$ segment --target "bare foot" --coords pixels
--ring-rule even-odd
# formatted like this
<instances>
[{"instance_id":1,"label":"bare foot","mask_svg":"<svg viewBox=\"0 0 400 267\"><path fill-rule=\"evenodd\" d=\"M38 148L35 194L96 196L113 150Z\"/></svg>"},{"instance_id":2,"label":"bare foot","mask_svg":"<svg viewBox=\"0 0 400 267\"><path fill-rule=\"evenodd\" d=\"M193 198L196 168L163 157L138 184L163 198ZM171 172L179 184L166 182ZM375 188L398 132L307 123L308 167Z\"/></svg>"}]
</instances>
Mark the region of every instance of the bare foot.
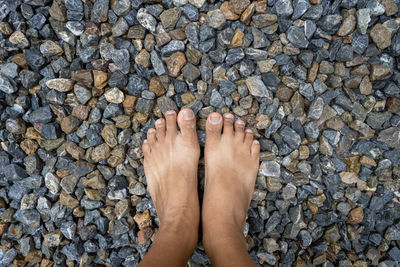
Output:
<instances>
[{"instance_id":1,"label":"bare foot","mask_svg":"<svg viewBox=\"0 0 400 267\"><path fill-rule=\"evenodd\" d=\"M164 231L172 234L176 230L194 248L197 242L199 219L199 205L197 187L197 172L200 149L196 132L196 122L194 112L190 109L183 109L176 115L175 111L170 111L166 112L165 119L160 119L155 122L156 129L148 129L147 138L142 147L144 155L144 168L148 185L148 189L155 206L160 223L160 232ZM178 122L179 130L177 127Z\"/></svg>"},{"instance_id":2,"label":"bare foot","mask_svg":"<svg viewBox=\"0 0 400 267\"><path fill-rule=\"evenodd\" d=\"M246 247L243 235L243 231L245 220L252 196L259 164L259 156L260 146L257 140L253 140L253 134L251 130L245 130L245 123L241 120L237 120L233 128L233 115L228 113L224 114L224 118L218 113L211 113L208 117L206 127L205 164L205 186L202 210L203 242L205 248L208 254L212 254L218 244L223 244L224 242L233 238L242 242L238 247L242 250ZM223 132L221 135L222 125L223 127ZM246 249L243 253L247 253Z\"/></svg>"}]
</instances>

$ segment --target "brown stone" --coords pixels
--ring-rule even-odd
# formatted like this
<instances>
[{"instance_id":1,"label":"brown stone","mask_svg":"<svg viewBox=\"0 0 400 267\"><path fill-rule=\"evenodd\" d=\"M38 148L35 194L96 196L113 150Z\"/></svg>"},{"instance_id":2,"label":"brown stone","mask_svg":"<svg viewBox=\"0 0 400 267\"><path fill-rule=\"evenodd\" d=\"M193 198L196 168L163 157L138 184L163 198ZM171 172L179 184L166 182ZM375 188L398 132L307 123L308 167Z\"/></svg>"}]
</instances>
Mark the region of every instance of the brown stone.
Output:
<instances>
[{"instance_id":1,"label":"brown stone","mask_svg":"<svg viewBox=\"0 0 400 267\"><path fill-rule=\"evenodd\" d=\"M119 116L112 118L115 122L115 126L118 128L126 129L130 127L131 125L131 117L127 115L119 115Z\"/></svg>"},{"instance_id":2,"label":"brown stone","mask_svg":"<svg viewBox=\"0 0 400 267\"><path fill-rule=\"evenodd\" d=\"M234 13L239 15L250 5L250 1L248 0L230 0L228 6L229 9Z\"/></svg>"},{"instance_id":3,"label":"brown stone","mask_svg":"<svg viewBox=\"0 0 400 267\"><path fill-rule=\"evenodd\" d=\"M73 89L74 82L73 81L73 80L61 78L55 78L57 79L52 79L47 81L45 85L51 89L54 89L61 92L67 92Z\"/></svg>"},{"instance_id":4,"label":"brown stone","mask_svg":"<svg viewBox=\"0 0 400 267\"><path fill-rule=\"evenodd\" d=\"M391 34L390 30L386 28L386 27L379 23L375 25L374 25L371 30L370 33L371 38L380 49L384 49L390 46L391 44Z\"/></svg>"},{"instance_id":5,"label":"brown stone","mask_svg":"<svg viewBox=\"0 0 400 267\"><path fill-rule=\"evenodd\" d=\"M237 28L235 31L234 35L231 42L231 46L232 48L241 47L243 44L243 40L244 34L241 29Z\"/></svg>"},{"instance_id":6,"label":"brown stone","mask_svg":"<svg viewBox=\"0 0 400 267\"><path fill-rule=\"evenodd\" d=\"M0 32L4 35L10 35L14 32L13 31L10 25L6 22L0 22Z\"/></svg>"},{"instance_id":7,"label":"brown stone","mask_svg":"<svg viewBox=\"0 0 400 267\"><path fill-rule=\"evenodd\" d=\"M277 89L276 96L280 101L287 102L289 101L293 94L293 90L286 86L287 85L281 84L279 84Z\"/></svg>"},{"instance_id":8,"label":"brown stone","mask_svg":"<svg viewBox=\"0 0 400 267\"><path fill-rule=\"evenodd\" d=\"M307 78L306 82L310 83L315 81L316 77L318 73L319 66L317 62L315 61L313 61L312 66L308 69Z\"/></svg>"},{"instance_id":9,"label":"brown stone","mask_svg":"<svg viewBox=\"0 0 400 267\"><path fill-rule=\"evenodd\" d=\"M261 0L259 1L255 1L256 11L258 13L265 13L267 8L267 0Z\"/></svg>"},{"instance_id":10,"label":"brown stone","mask_svg":"<svg viewBox=\"0 0 400 267\"><path fill-rule=\"evenodd\" d=\"M59 21L64 22L66 21L67 17L67 11L65 7L64 2L61 0L54 0L50 9L49 8L49 13L52 18Z\"/></svg>"},{"instance_id":11,"label":"brown stone","mask_svg":"<svg viewBox=\"0 0 400 267\"><path fill-rule=\"evenodd\" d=\"M72 78L76 83L81 85L84 87L91 88L93 83L93 79L92 72L91 70L87 70L81 69L83 70L78 70L73 73Z\"/></svg>"},{"instance_id":12,"label":"brown stone","mask_svg":"<svg viewBox=\"0 0 400 267\"><path fill-rule=\"evenodd\" d=\"M74 106L72 111L72 115L81 120L85 120L87 119L89 114L90 108L89 106L85 106L85 105L80 104L75 106Z\"/></svg>"},{"instance_id":13,"label":"brown stone","mask_svg":"<svg viewBox=\"0 0 400 267\"><path fill-rule=\"evenodd\" d=\"M164 32L160 32L162 33L157 33L156 36L156 42L158 46L162 46L166 44L171 41L171 35L170 37L171 31L170 33Z\"/></svg>"},{"instance_id":14,"label":"brown stone","mask_svg":"<svg viewBox=\"0 0 400 267\"><path fill-rule=\"evenodd\" d=\"M131 38L143 40L145 36L146 32L146 30L143 26L139 25L135 25L131 27L130 27L128 31L127 38Z\"/></svg>"},{"instance_id":15,"label":"brown stone","mask_svg":"<svg viewBox=\"0 0 400 267\"><path fill-rule=\"evenodd\" d=\"M60 229L55 230L55 231L44 234L43 235L44 241L43 239L43 244L48 247L54 247L58 246L61 242L62 238L62 235Z\"/></svg>"},{"instance_id":16,"label":"brown stone","mask_svg":"<svg viewBox=\"0 0 400 267\"><path fill-rule=\"evenodd\" d=\"M220 7L220 9L224 16L226 20L237 20L239 19L239 15L236 14L231 11L228 6L230 4L227 2L223 2Z\"/></svg>"},{"instance_id":17,"label":"brown stone","mask_svg":"<svg viewBox=\"0 0 400 267\"><path fill-rule=\"evenodd\" d=\"M390 69L388 66L384 65L372 65L371 79L372 81L381 80L388 78L388 77L390 73Z\"/></svg>"},{"instance_id":18,"label":"brown stone","mask_svg":"<svg viewBox=\"0 0 400 267\"><path fill-rule=\"evenodd\" d=\"M271 192L275 192L279 191L282 187L282 185L279 178L267 177L266 180L266 186L268 191Z\"/></svg>"},{"instance_id":19,"label":"brown stone","mask_svg":"<svg viewBox=\"0 0 400 267\"><path fill-rule=\"evenodd\" d=\"M95 170L87 175L86 177L82 178L82 184L86 185L92 188L93 189L101 189L105 188L106 184L104 179L100 172L97 170Z\"/></svg>"},{"instance_id":20,"label":"brown stone","mask_svg":"<svg viewBox=\"0 0 400 267\"><path fill-rule=\"evenodd\" d=\"M28 155L34 154L39 147L39 145L33 140L28 139L24 139L20 144L21 149Z\"/></svg>"},{"instance_id":21,"label":"brown stone","mask_svg":"<svg viewBox=\"0 0 400 267\"><path fill-rule=\"evenodd\" d=\"M388 17L393 15L397 13L398 11L398 7L394 0L381 0L380 2L385 8L385 12Z\"/></svg>"},{"instance_id":22,"label":"brown stone","mask_svg":"<svg viewBox=\"0 0 400 267\"><path fill-rule=\"evenodd\" d=\"M351 33L355 28L357 24L356 19L357 18L353 15L349 15L343 20L342 24L337 33L339 37L340 36L345 36Z\"/></svg>"},{"instance_id":23,"label":"brown stone","mask_svg":"<svg viewBox=\"0 0 400 267\"><path fill-rule=\"evenodd\" d=\"M15 45L19 48L23 48L28 47L30 43L29 42L24 33L21 32L21 30L18 30L13 33L12 34L9 38L10 43L14 44Z\"/></svg>"},{"instance_id":24,"label":"brown stone","mask_svg":"<svg viewBox=\"0 0 400 267\"><path fill-rule=\"evenodd\" d=\"M355 173L351 172L342 172L338 175L341 177L342 182L346 184L350 184L357 183L359 179L357 175Z\"/></svg>"},{"instance_id":25,"label":"brown stone","mask_svg":"<svg viewBox=\"0 0 400 267\"><path fill-rule=\"evenodd\" d=\"M160 96L164 94L165 94L166 91L162 83L160 78L158 76L151 78L149 85L149 90L156 94L156 96Z\"/></svg>"},{"instance_id":26,"label":"brown stone","mask_svg":"<svg viewBox=\"0 0 400 267\"><path fill-rule=\"evenodd\" d=\"M346 168L347 172L352 172L358 175L360 171L360 157L358 156L352 156L344 158L344 161L346 165Z\"/></svg>"},{"instance_id":27,"label":"brown stone","mask_svg":"<svg viewBox=\"0 0 400 267\"><path fill-rule=\"evenodd\" d=\"M197 65L199 64L202 57L202 54L199 50L195 49L187 49L185 52L188 62L192 64Z\"/></svg>"},{"instance_id":28,"label":"brown stone","mask_svg":"<svg viewBox=\"0 0 400 267\"><path fill-rule=\"evenodd\" d=\"M193 102L196 98L191 92L185 92L187 93L183 93L181 96L182 101L184 105L186 105Z\"/></svg>"},{"instance_id":29,"label":"brown stone","mask_svg":"<svg viewBox=\"0 0 400 267\"><path fill-rule=\"evenodd\" d=\"M135 63L136 63L143 66L143 67L148 68L150 65L150 55L148 51L144 49L142 49L139 54L135 57Z\"/></svg>"},{"instance_id":30,"label":"brown stone","mask_svg":"<svg viewBox=\"0 0 400 267\"><path fill-rule=\"evenodd\" d=\"M282 44L280 40L275 40L268 49L268 55L272 57L276 57L278 55L282 53L282 48L283 50Z\"/></svg>"},{"instance_id":31,"label":"brown stone","mask_svg":"<svg viewBox=\"0 0 400 267\"><path fill-rule=\"evenodd\" d=\"M344 126L344 122L339 118L341 117L336 116L326 121L326 127L329 128L334 129L338 131L340 131Z\"/></svg>"},{"instance_id":32,"label":"brown stone","mask_svg":"<svg viewBox=\"0 0 400 267\"><path fill-rule=\"evenodd\" d=\"M150 227L146 227L142 229L138 232L138 242L139 244L143 244L147 242L152 236L154 232L152 228Z\"/></svg>"},{"instance_id":33,"label":"brown stone","mask_svg":"<svg viewBox=\"0 0 400 267\"><path fill-rule=\"evenodd\" d=\"M169 32L170 37L174 40L185 40L187 37L185 32L181 29L175 29Z\"/></svg>"},{"instance_id":34,"label":"brown stone","mask_svg":"<svg viewBox=\"0 0 400 267\"><path fill-rule=\"evenodd\" d=\"M152 226L152 222L149 210L147 210L142 213L136 213L135 217L134 215L134 220L137 224L139 228L139 229L143 229L147 227L151 227Z\"/></svg>"},{"instance_id":35,"label":"brown stone","mask_svg":"<svg viewBox=\"0 0 400 267\"><path fill-rule=\"evenodd\" d=\"M394 97L390 97L392 98L388 98L387 103L386 101L387 110L392 113L399 114L400 114L400 98Z\"/></svg>"},{"instance_id":36,"label":"brown stone","mask_svg":"<svg viewBox=\"0 0 400 267\"><path fill-rule=\"evenodd\" d=\"M68 134L71 133L78 128L81 123L81 121L75 117L71 115L66 117L61 120L61 127L62 131Z\"/></svg>"},{"instance_id":37,"label":"brown stone","mask_svg":"<svg viewBox=\"0 0 400 267\"><path fill-rule=\"evenodd\" d=\"M167 67L169 71L171 76L174 77L178 76L179 73L182 68L186 63L186 59L185 55L181 52L177 52L173 54L166 60Z\"/></svg>"},{"instance_id":38,"label":"brown stone","mask_svg":"<svg viewBox=\"0 0 400 267\"><path fill-rule=\"evenodd\" d=\"M84 191L87 197L91 200L100 201L98 200L103 200L103 198L100 194L98 190L88 188L84 188Z\"/></svg>"},{"instance_id":39,"label":"brown stone","mask_svg":"<svg viewBox=\"0 0 400 267\"><path fill-rule=\"evenodd\" d=\"M360 93L364 95L368 95L371 94L372 90L372 83L370 81L369 76L364 76L364 77L361 82L359 86L360 92Z\"/></svg>"},{"instance_id":40,"label":"brown stone","mask_svg":"<svg viewBox=\"0 0 400 267\"><path fill-rule=\"evenodd\" d=\"M61 204L68 207L72 209L78 206L79 205L79 201L72 196L68 194L64 191L62 191L59 198Z\"/></svg>"},{"instance_id":41,"label":"brown stone","mask_svg":"<svg viewBox=\"0 0 400 267\"><path fill-rule=\"evenodd\" d=\"M256 5L253 3L251 3L241 15L240 20L242 22L246 25L249 25L252 17L256 9Z\"/></svg>"},{"instance_id":42,"label":"brown stone","mask_svg":"<svg viewBox=\"0 0 400 267\"><path fill-rule=\"evenodd\" d=\"M23 53L19 53L15 55L11 58L11 61L16 64L20 67L22 68L26 68L28 67Z\"/></svg>"},{"instance_id":43,"label":"brown stone","mask_svg":"<svg viewBox=\"0 0 400 267\"><path fill-rule=\"evenodd\" d=\"M135 109L136 96L129 95L125 95L125 98L123 102L124 112L127 114L133 114L133 113Z\"/></svg>"},{"instance_id":44,"label":"brown stone","mask_svg":"<svg viewBox=\"0 0 400 267\"><path fill-rule=\"evenodd\" d=\"M374 159L371 158L367 156L363 155L360 160L360 163L363 165L367 166L376 167L377 165Z\"/></svg>"},{"instance_id":45,"label":"brown stone","mask_svg":"<svg viewBox=\"0 0 400 267\"><path fill-rule=\"evenodd\" d=\"M349 214L347 219L347 223L354 224L358 224L362 222L364 217L364 215L363 208L359 206L351 210Z\"/></svg>"},{"instance_id":46,"label":"brown stone","mask_svg":"<svg viewBox=\"0 0 400 267\"><path fill-rule=\"evenodd\" d=\"M102 89L103 88L107 85L108 79L108 74L105 72L97 70L93 70L94 83L94 87L98 89Z\"/></svg>"},{"instance_id":47,"label":"brown stone","mask_svg":"<svg viewBox=\"0 0 400 267\"><path fill-rule=\"evenodd\" d=\"M104 96L108 102L118 104L122 103L124 99L124 95L122 91L115 87L115 88L108 89L104 94Z\"/></svg>"},{"instance_id":48,"label":"brown stone","mask_svg":"<svg viewBox=\"0 0 400 267\"><path fill-rule=\"evenodd\" d=\"M84 157L85 152L86 151L75 143L73 142L68 142L68 144L66 146L66 150L74 159L78 160Z\"/></svg>"},{"instance_id":49,"label":"brown stone","mask_svg":"<svg viewBox=\"0 0 400 267\"><path fill-rule=\"evenodd\" d=\"M108 158L110 154L110 147L106 144L104 143L94 148L91 154L91 159L95 162L99 162Z\"/></svg>"},{"instance_id":50,"label":"brown stone","mask_svg":"<svg viewBox=\"0 0 400 267\"><path fill-rule=\"evenodd\" d=\"M118 144L117 135L117 129L115 125L113 124L107 124L103 127L102 131L101 136L110 147L114 147Z\"/></svg>"},{"instance_id":51,"label":"brown stone","mask_svg":"<svg viewBox=\"0 0 400 267\"><path fill-rule=\"evenodd\" d=\"M30 263L31 264L37 264L41 262L42 258L43 258L42 253L40 250L33 250L28 253L29 254L25 257L25 261ZM18 266L18 265L14 263L13 262L13 266ZM24 265L19 265L19 266L23 266ZM22 260L21 263L22 264Z\"/></svg>"}]
</instances>

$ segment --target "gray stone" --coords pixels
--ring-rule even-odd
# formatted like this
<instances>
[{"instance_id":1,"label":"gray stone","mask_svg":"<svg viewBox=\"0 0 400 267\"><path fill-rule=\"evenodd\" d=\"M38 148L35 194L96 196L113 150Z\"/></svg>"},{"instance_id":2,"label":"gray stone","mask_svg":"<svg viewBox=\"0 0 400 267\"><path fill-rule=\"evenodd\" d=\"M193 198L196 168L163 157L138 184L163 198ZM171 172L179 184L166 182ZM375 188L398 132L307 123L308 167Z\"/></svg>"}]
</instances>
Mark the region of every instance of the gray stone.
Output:
<instances>
[{"instance_id":1,"label":"gray stone","mask_svg":"<svg viewBox=\"0 0 400 267\"><path fill-rule=\"evenodd\" d=\"M304 30L302 28L294 26L292 26L287 30L286 34L288 39L295 47L302 48L307 48L309 44L309 43L306 37L305 36Z\"/></svg>"},{"instance_id":2,"label":"gray stone","mask_svg":"<svg viewBox=\"0 0 400 267\"><path fill-rule=\"evenodd\" d=\"M5 75L1 74L0 75L0 90L4 92L4 93L11 94L18 90L17 89L9 80Z\"/></svg>"},{"instance_id":3,"label":"gray stone","mask_svg":"<svg viewBox=\"0 0 400 267\"><path fill-rule=\"evenodd\" d=\"M283 139L290 147L294 149L298 148L301 142L301 138L294 130L287 126L284 126L282 130L281 128L280 134Z\"/></svg>"}]
</instances>

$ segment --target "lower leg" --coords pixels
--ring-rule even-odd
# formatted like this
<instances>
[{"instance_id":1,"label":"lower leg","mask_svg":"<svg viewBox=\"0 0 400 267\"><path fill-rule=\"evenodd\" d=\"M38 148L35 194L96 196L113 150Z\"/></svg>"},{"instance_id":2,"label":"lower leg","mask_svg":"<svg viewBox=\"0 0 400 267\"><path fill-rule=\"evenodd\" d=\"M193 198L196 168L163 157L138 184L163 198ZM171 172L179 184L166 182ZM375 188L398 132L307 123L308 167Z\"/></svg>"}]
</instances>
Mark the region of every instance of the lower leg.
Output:
<instances>
[{"instance_id":1,"label":"lower leg","mask_svg":"<svg viewBox=\"0 0 400 267\"><path fill-rule=\"evenodd\" d=\"M236 266L240 267L249 266L254 266L254 263L251 259L248 253L247 249L247 245L242 230L232 225L220 225L220 227L216 227L203 237L203 242L205 250L211 261L213 266Z\"/></svg>"},{"instance_id":2,"label":"lower leg","mask_svg":"<svg viewBox=\"0 0 400 267\"><path fill-rule=\"evenodd\" d=\"M164 221L160 227L151 248L139 265L141 267L166 266L185 266L196 246L198 237L198 227L195 226L191 220L191 215L180 214L173 217L171 221Z\"/></svg>"}]
</instances>

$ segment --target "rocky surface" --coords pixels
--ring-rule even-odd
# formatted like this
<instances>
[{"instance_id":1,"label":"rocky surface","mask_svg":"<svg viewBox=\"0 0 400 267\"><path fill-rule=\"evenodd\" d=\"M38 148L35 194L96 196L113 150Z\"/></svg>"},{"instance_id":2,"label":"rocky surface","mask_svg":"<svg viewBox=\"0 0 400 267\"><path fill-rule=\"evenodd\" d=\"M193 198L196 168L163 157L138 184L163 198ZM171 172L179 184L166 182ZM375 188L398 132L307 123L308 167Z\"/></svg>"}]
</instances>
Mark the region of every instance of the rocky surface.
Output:
<instances>
[{"instance_id":1,"label":"rocky surface","mask_svg":"<svg viewBox=\"0 0 400 267\"><path fill-rule=\"evenodd\" d=\"M0 0L0 266L135 266L146 253L159 223L147 189L140 148L147 131L166 110L190 107L196 113L201 146L205 141L205 120L210 111L229 112L246 121L261 144L260 169L244 232L252 259L263 266L400 266L400 208L399 204L400 152L400 41L399 0L234 0L224 1L208 0L91 0ZM190 260L190 266L209 266L209 261L200 243ZM205 175L200 167L199 184L201 190Z\"/></svg>"}]
</instances>

